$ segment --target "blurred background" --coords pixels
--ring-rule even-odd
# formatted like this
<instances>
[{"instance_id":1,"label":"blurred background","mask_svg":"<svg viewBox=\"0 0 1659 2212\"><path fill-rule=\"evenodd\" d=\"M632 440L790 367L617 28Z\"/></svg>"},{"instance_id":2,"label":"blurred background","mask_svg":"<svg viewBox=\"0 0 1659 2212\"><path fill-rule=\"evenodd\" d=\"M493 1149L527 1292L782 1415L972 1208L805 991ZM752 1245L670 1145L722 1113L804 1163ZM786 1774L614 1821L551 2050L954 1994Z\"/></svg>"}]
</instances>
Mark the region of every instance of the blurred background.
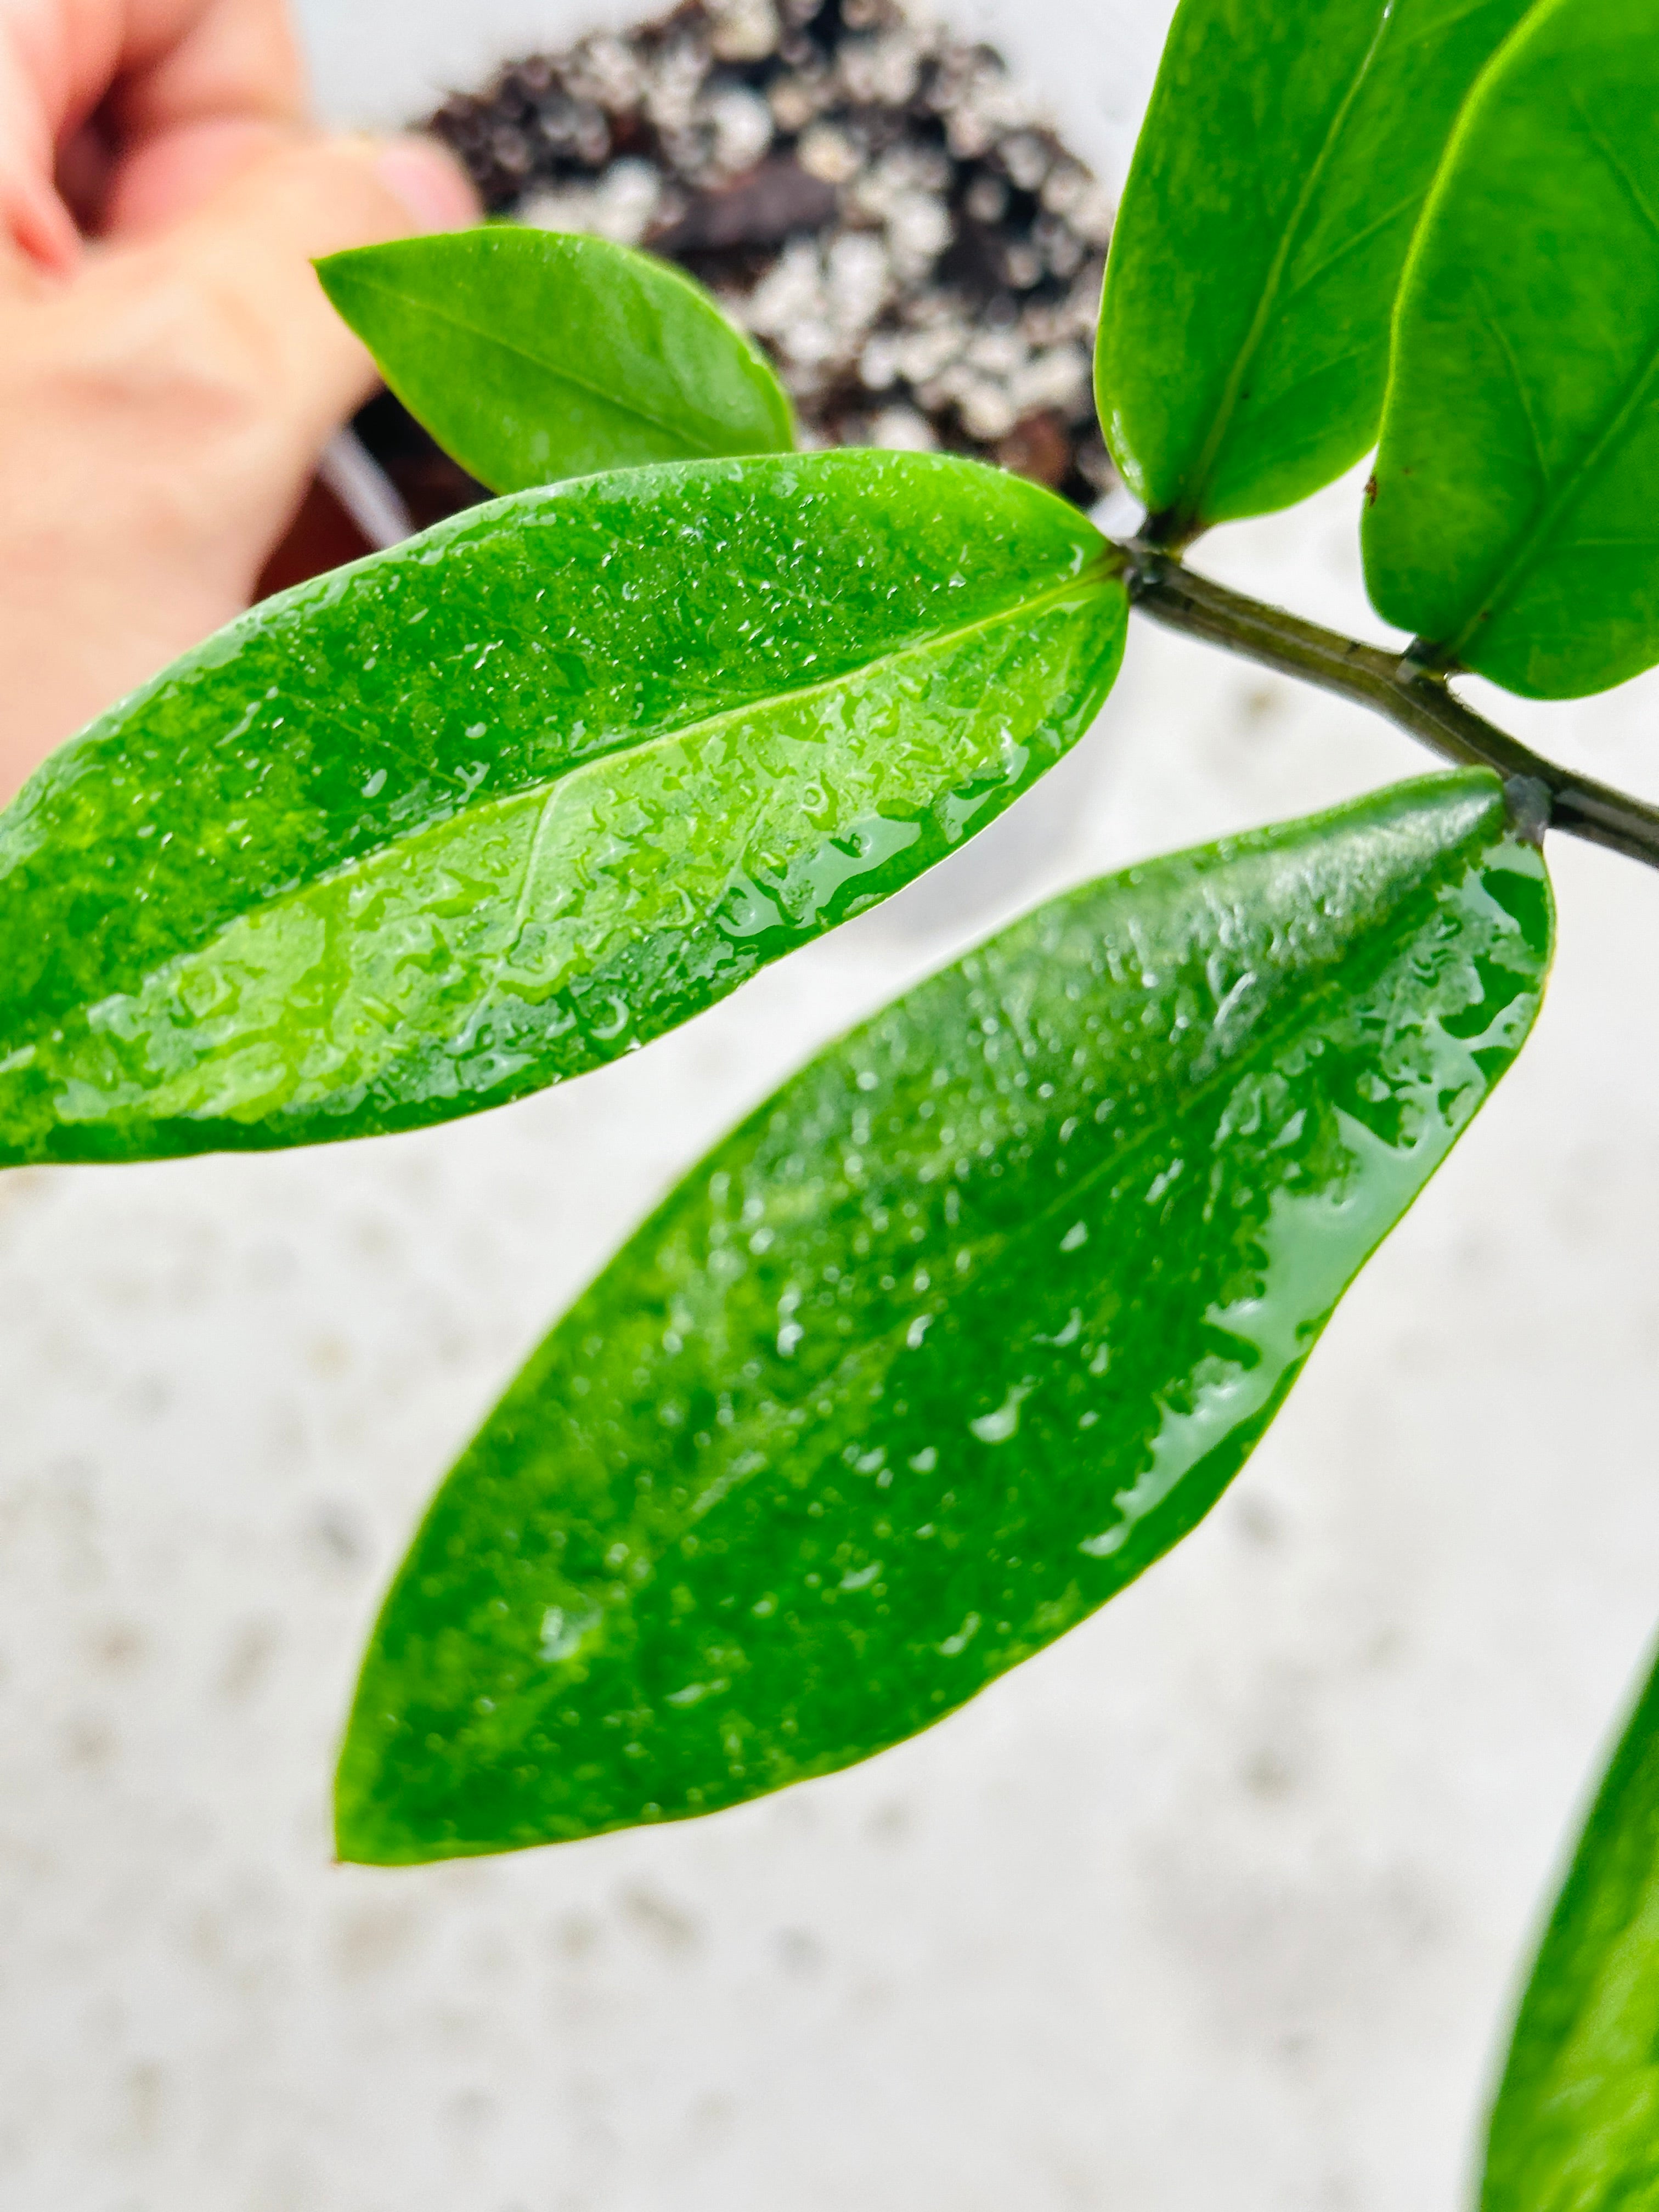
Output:
<instances>
[{"instance_id":1,"label":"blurred background","mask_svg":"<svg viewBox=\"0 0 1659 2212\"><path fill-rule=\"evenodd\" d=\"M1436 1185L1354 1290L1255 1461L1204 1528L1108 1610L940 1728L866 1766L707 1822L489 1862L392 1872L331 1867L325 1806L337 1731L379 1595L434 1482L523 1353L660 1191L809 1049L1018 909L1103 867L1328 803L1431 765L1402 738L1333 702L1138 623L1122 680L1091 738L1030 798L947 867L647 1051L565 1091L437 1132L283 1157L8 1175L0 1190L0 2203L37 2212L1448 2212L1465 2197L1480 2111L1542 1896L1659 1615L1659 881L1627 862L1557 842L1561 956L1534 1043ZM319 105L337 122L397 122L524 52L624 14L556 0L307 0ZM1074 149L1120 185L1170 9L1165 0L1006 0L957 15L1046 90ZM1322 619L1378 635L1358 589L1353 479L1302 511L1215 534L1199 565ZM1659 680L1575 707L1498 708L1510 726L1611 781L1659 793Z\"/></svg>"}]
</instances>

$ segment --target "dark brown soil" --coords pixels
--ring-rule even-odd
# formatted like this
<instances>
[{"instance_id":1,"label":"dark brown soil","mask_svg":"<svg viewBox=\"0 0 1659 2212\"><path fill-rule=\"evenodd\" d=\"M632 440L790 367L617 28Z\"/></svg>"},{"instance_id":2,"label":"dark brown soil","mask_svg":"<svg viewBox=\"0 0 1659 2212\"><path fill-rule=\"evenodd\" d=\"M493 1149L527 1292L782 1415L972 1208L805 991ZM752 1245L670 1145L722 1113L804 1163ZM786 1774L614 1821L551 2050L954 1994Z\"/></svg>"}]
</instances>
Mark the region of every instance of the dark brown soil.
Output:
<instances>
[{"instance_id":1,"label":"dark brown soil","mask_svg":"<svg viewBox=\"0 0 1659 2212\"><path fill-rule=\"evenodd\" d=\"M492 210L560 229L589 229L673 258L696 276L769 351L796 404L804 445L874 444L971 453L1035 477L1086 507L1112 482L1090 398L1090 358L1109 213L1101 187L1066 150L994 52L908 19L890 0L690 0L665 19L511 64L479 93L453 95L428 123L465 161ZM398 488L418 527L484 495L386 395L358 417L358 431Z\"/></svg>"}]
</instances>

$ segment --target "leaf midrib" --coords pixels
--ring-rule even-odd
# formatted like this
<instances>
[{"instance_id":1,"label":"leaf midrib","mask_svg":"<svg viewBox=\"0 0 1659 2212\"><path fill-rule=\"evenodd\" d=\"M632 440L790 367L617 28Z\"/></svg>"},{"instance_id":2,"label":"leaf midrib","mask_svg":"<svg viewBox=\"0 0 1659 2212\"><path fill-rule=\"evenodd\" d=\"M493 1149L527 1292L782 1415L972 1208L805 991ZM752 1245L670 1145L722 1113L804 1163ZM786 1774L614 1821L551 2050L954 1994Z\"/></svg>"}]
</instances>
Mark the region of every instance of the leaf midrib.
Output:
<instances>
[{"instance_id":1,"label":"leaf midrib","mask_svg":"<svg viewBox=\"0 0 1659 2212\"><path fill-rule=\"evenodd\" d=\"M204 938L179 947L122 988L129 995L142 989L151 975L205 950L228 927L276 906L297 902L364 872L375 861L454 823L474 823L518 806L539 806L543 816L533 845L562 787L621 757L634 757L683 740L696 739L754 714L791 708L853 683L862 684L913 657L942 652L1011 622L1036 617L1076 592L1103 592L1115 576L1105 552L1077 573L1054 581L1041 591L982 612L971 622L911 638L869 660L808 684L761 694L712 714L629 738L563 766L557 773L506 793L461 805L414 828L388 834L382 841L308 877L275 888L264 896L239 906ZM514 897L521 905L526 885L521 881ZM45 1018L61 1024L63 1009Z\"/></svg>"},{"instance_id":2,"label":"leaf midrib","mask_svg":"<svg viewBox=\"0 0 1659 2212\"><path fill-rule=\"evenodd\" d=\"M1305 175L1294 207L1275 248L1252 321L1230 371L1209 433L1195 463L1184 477L1182 498L1174 504L1182 520L1197 521L1215 464L1236 416L1244 382L1262 345L1285 273L1316 190L1335 155L1336 149L1393 19L1393 8L1383 6L1374 36L1330 123L1316 157Z\"/></svg>"},{"instance_id":3,"label":"leaf midrib","mask_svg":"<svg viewBox=\"0 0 1659 2212\"><path fill-rule=\"evenodd\" d=\"M705 443L694 443L682 428L635 401L617 395L493 331L486 330L465 317L422 298L417 300L392 286L367 276L357 278L360 286L460 331L481 343L523 361L550 378L622 414L642 422L665 437L677 439L684 446L688 458L716 459L726 457L720 450Z\"/></svg>"},{"instance_id":4,"label":"leaf midrib","mask_svg":"<svg viewBox=\"0 0 1659 2212\"><path fill-rule=\"evenodd\" d=\"M972 1253L975 1270L983 1257L995 1257L1052 1226L1056 1217L1077 1206L1103 1176L1130 1169L1176 1125L1185 1123L1225 1077L1237 1075L1242 1061L1277 1047L1298 1016L1308 1012L1309 1000L1291 993L1255 1032L1245 1055L1219 1059L1184 1091L1169 1123L1149 1127L1085 1170L1048 1203L1024 1215L1012 1226L953 1243ZM827 1371L802 1380L802 1388L785 1402L793 1404L837 1393L858 1361L905 1334L916 1316L911 1316L866 1336ZM1443 854L1419 880L1419 888L1431 892L1443 887L1455 863L1467 861L1470 838ZM753 1433L775 1431L778 1424L757 1409L755 1414L721 1433L734 1452ZM1322 1013L1336 991L1352 983L1340 972L1346 963L1334 960L1324 981L1310 995ZM665 1226L660 1213L643 1224L635 1241L660 1246ZM593 1322L581 1313L586 1299L568 1318L573 1333L590 1331ZM1372 973L1386 960L1386 953L1373 963ZM738 1486L746 1487L750 1477L742 1477ZM688 1511L686 1525L697 1516Z\"/></svg>"},{"instance_id":5,"label":"leaf midrib","mask_svg":"<svg viewBox=\"0 0 1659 2212\"><path fill-rule=\"evenodd\" d=\"M1113 577L1100 562L1036 593L996 608L953 629L927 633L895 646L878 656L811 683L763 693L688 722L671 724L618 742L567 764L554 774L439 817L400 837L395 836L289 889L294 895L341 879L402 844L462 817L468 821L524 803L549 800L560 787L618 757L643 755L667 744L698 738L750 714L793 707L853 682L860 684L914 655L944 650L1018 617L1039 614L1076 591L1103 590Z\"/></svg>"},{"instance_id":6,"label":"leaf midrib","mask_svg":"<svg viewBox=\"0 0 1659 2212\"><path fill-rule=\"evenodd\" d=\"M1449 639L1433 641L1437 655L1457 661L1473 639L1509 606L1534 566L1540 549L1574 504L1583 496L1646 398L1659 371L1659 334L1656 331L1650 349L1600 432L1593 435L1577 459L1559 481L1558 486L1534 511L1534 518L1510 558L1492 573L1486 586L1473 597L1473 611ZM1650 239L1659 238L1653 215L1636 197L1621 166L1613 161L1585 114L1575 87L1568 94L1596 155L1632 204ZM1536 452L1539 441L1524 391L1516 378L1516 397ZM1492 325L1513 368L1513 352L1506 331L1498 331L1495 317Z\"/></svg>"}]
</instances>

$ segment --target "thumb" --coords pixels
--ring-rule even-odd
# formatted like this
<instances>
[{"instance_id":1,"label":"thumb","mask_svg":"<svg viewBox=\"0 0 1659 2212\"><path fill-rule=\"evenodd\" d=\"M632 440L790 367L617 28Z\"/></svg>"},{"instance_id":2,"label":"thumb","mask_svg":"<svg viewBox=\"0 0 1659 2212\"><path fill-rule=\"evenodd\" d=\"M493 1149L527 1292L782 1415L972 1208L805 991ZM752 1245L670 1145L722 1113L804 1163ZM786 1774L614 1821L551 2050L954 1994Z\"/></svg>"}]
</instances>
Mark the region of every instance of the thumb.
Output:
<instances>
[{"instance_id":1,"label":"thumb","mask_svg":"<svg viewBox=\"0 0 1659 2212\"><path fill-rule=\"evenodd\" d=\"M240 167L190 216L130 251L165 255L173 270L199 288L216 319L246 343L249 388L282 428L296 470L307 470L335 427L375 388L376 375L368 354L329 306L312 265L313 260L345 248L461 226L479 217L478 197L456 162L437 143L422 139L319 138L294 143Z\"/></svg>"}]
</instances>

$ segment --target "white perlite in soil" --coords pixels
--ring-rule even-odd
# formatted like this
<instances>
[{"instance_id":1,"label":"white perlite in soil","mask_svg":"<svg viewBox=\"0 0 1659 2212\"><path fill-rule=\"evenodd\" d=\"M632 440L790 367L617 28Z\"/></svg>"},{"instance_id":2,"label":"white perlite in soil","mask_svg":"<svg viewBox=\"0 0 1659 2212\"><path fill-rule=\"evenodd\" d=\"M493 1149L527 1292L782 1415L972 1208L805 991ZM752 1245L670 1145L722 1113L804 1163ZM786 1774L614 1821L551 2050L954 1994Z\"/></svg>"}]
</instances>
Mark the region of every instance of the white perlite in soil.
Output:
<instances>
[{"instance_id":1,"label":"white perlite in soil","mask_svg":"<svg viewBox=\"0 0 1659 2212\"><path fill-rule=\"evenodd\" d=\"M692 0L667 18L512 64L479 94L452 96L428 124L464 159L493 211L555 229L591 231L678 260L712 289L727 313L766 346L796 403L804 445L858 444L969 453L1036 477L1086 506L1111 480L1091 404L1090 362L1111 210L1103 190L1059 141L1034 94L1010 77L999 55L879 0L730 0L721 7ZM422 520L466 495L466 482L415 443L383 401L364 426Z\"/></svg>"}]
</instances>

